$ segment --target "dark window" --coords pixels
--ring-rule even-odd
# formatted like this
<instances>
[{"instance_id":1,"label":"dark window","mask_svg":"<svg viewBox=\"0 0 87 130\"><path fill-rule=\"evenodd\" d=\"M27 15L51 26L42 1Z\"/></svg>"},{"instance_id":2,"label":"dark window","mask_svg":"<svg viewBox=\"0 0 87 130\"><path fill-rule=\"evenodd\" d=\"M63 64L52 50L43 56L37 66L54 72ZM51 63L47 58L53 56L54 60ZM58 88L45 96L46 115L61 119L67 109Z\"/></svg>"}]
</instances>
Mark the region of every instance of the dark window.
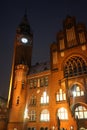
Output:
<instances>
[{"instance_id":1,"label":"dark window","mask_svg":"<svg viewBox=\"0 0 87 130\"><path fill-rule=\"evenodd\" d=\"M19 95L17 98L17 106L19 103Z\"/></svg>"},{"instance_id":2,"label":"dark window","mask_svg":"<svg viewBox=\"0 0 87 130\"><path fill-rule=\"evenodd\" d=\"M36 105L36 96L32 95L30 102L30 105Z\"/></svg>"},{"instance_id":3,"label":"dark window","mask_svg":"<svg viewBox=\"0 0 87 130\"><path fill-rule=\"evenodd\" d=\"M31 130L31 128L26 129L29 130Z\"/></svg>"},{"instance_id":4,"label":"dark window","mask_svg":"<svg viewBox=\"0 0 87 130\"><path fill-rule=\"evenodd\" d=\"M41 126L40 130L44 130L43 126L42 128Z\"/></svg>"},{"instance_id":5,"label":"dark window","mask_svg":"<svg viewBox=\"0 0 87 130\"><path fill-rule=\"evenodd\" d=\"M44 85L44 78L41 78L40 81L40 86L43 87Z\"/></svg>"}]
</instances>

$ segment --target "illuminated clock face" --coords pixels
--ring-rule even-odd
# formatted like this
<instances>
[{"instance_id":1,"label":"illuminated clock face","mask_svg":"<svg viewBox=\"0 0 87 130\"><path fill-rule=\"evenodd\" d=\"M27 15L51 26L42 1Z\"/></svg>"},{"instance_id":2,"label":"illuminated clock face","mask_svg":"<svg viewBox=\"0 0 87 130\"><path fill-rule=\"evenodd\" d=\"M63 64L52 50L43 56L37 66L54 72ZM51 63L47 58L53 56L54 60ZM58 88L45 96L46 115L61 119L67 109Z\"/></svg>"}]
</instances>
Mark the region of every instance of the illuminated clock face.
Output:
<instances>
[{"instance_id":1,"label":"illuminated clock face","mask_svg":"<svg viewBox=\"0 0 87 130\"><path fill-rule=\"evenodd\" d=\"M28 38L24 37L23 38L22 36L21 41L23 44L27 44L28 42Z\"/></svg>"}]
</instances>

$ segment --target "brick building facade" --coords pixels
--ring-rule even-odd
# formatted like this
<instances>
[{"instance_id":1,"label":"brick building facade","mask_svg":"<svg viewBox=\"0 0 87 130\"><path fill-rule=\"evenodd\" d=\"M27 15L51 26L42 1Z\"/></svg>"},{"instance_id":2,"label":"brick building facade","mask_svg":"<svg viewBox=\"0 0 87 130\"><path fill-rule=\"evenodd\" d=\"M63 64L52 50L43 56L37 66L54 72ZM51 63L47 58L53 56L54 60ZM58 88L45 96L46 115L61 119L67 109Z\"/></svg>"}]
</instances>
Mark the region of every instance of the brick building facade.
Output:
<instances>
[{"instance_id":1,"label":"brick building facade","mask_svg":"<svg viewBox=\"0 0 87 130\"><path fill-rule=\"evenodd\" d=\"M22 21L19 25L16 32L16 36L14 44L14 49L12 69L10 85L9 91L8 102L9 114L8 125L7 130L25 130L23 129L32 130L64 130L62 129L69 130L87 130L87 31L85 25L82 23L76 23L75 17L67 16L63 23L63 29L57 33L56 42L52 43L50 47L50 62L41 63L37 63L33 67L31 64L32 53L33 39L33 35L31 31L30 26L28 22L27 16L25 15Z\"/></svg>"}]
</instances>

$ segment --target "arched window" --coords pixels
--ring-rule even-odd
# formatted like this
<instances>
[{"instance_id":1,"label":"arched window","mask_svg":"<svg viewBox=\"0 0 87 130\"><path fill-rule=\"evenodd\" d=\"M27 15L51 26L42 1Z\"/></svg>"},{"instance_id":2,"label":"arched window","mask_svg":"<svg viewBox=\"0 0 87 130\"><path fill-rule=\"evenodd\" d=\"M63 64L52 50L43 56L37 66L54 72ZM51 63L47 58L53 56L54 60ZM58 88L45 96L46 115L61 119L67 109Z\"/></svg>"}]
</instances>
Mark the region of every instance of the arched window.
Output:
<instances>
[{"instance_id":1,"label":"arched window","mask_svg":"<svg viewBox=\"0 0 87 130\"><path fill-rule=\"evenodd\" d=\"M79 106L75 108L75 118L79 117L77 118L79 119L87 119L87 108L86 108L83 106Z\"/></svg>"},{"instance_id":2,"label":"arched window","mask_svg":"<svg viewBox=\"0 0 87 130\"><path fill-rule=\"evenodd\" d=\"M29 121L36 121L36 111L35 110L31 110L30 112L29 110Z\"/></svg>"},{"instance_id":3,"label":"arched window","mask_svg":"<svg viewBox=\"0 0 87 130\"><path fill-rule=\"evenodd\" d=\"M72 88L72 93L73 97L85 96L84 95L84 91L82 90L81 89L79 85L78 84L74 84Z\"/></svg>"},{"instance_id":4,"label":"arched window","mask_svg":"<svg viewBox=\"0 0 87 130\"><path fill-rule=\"evenodd\" d=\"M80 130L87 130L86 128L82 127L81 126Z\"/></svg>"},{"instance_id":5,"label":"arched window","mask_svg":"<svg viewBox=\"0 0 87 130\"><path fill-rule=\"evenodd\" d=\"M56 101L61 101L66 100L66 93L62 91L64 90L60 89L59 90L56 94Z\"/></svg>"},{"instance_id":6,"label":"arched window","mask_svg":"<svg viewBox=\"0 0 87 130\"><path fill-rule=\"evenodd\" d=\"M70 130L74 130L74 127L72 126L71 125Z\"/></svg>"},{"instance_id":7,"label":"arched window","mask_svg":"<svg viewBox=\"0 0 87 130\"><path fill-rule=\"evenodd\" d=\"M58 116L60 120L67 120L68 118L68 114L67 110L63 107L62 106L59 110L58 108L57 115Z\"/></svg>"},{"instance_id":8,"label":"arched window","mask_svg":"<svg viewBox=\"0 0 87 130\"><path fill-rule=\"evenodd\" d=\"M42 96L41 97L41 104L48 104L49 102L49 96L48 96L46 91L44 91Z\"/></svg>"},{"instance_id":9,"label":"arched window","mask_svg":"<svg viewBox=\"0 0 87 130\"><path fill-rule=\"evenodd\" d=\"M64 65L64 77L71 77L76 75L80 75L86 73L87 73L87 66L85 62L82 58L77 56L75 56L71 57L70 60L69 58L67 62L66 60L66 63Z\"/></svg>"},{"instance_id":10,"label":"arched window","mask_svg":"<svg viewBox=\"0 0 87 130\"><path fill-rule=\"evenodd\" d=\"M40 117L40 121L43 121L48 122L50 118L49 111L46 109L45 109L41 111Z\"/></svg>"}]
</instances>

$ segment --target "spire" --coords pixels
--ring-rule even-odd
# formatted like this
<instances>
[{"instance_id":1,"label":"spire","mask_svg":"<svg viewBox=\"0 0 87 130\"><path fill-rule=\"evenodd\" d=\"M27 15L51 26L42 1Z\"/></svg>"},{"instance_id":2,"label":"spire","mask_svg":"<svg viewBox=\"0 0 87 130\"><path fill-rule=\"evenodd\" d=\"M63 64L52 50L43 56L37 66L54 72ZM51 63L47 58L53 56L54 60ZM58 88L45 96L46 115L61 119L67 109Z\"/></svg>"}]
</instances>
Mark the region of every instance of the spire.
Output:
<instances>
[{"instance_id":1,"label":"spire","mask_svg":"<svg viewBox=\"0 0 87 130\"><path fill-rule=\"evenodd\" d=\"M22 19L22 20L19 25L17 29L17 33L22 34L30 34L30 26L27 16L27 10L25 8L25 13Z\"/></svg>"},{"instance_id":2,"label":"spire","mask_svg":"<svg viewBox=\"0 0 87 130\"><path fill-rule=\"evenodd\" d=\"M27 15L27 8L25 8L25 14L23 15Z\"/></svg>"}]
</instances>

